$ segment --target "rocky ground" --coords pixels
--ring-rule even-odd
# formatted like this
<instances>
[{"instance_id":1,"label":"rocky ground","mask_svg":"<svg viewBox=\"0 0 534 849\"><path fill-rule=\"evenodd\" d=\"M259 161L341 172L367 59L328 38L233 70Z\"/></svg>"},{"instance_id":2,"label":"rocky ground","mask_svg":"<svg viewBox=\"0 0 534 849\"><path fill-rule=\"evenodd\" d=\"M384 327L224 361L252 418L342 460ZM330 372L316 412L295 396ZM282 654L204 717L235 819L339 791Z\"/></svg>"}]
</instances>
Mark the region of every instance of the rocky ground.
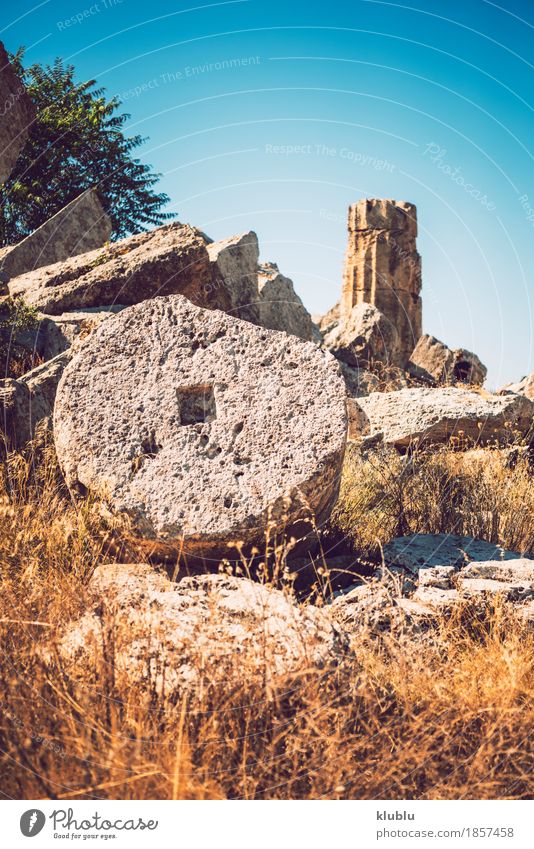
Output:
<instances>
[{"instance_id":1,"label":"rocky ground","mask_svg":"<svg viewBox=\"0 0 534 849\"><path fill-rule=\"evenodd\" d=\"M347 256L340 300L325 315L312 317L275 262L260 262L258 240L253 230L215 242L196 227L176 222L110 244L111 225L94 190L86 191L23 241L0 250L0 530L0 672L4 684L0 717L1 792L8 798L244 798L366 798L370 799L529 798L533 792L531 751L534 620L533 375L492 394L484 389L486 368L477 356L422 333L421 260L416 245L418 212L411 202L365 198L349 207ZM0 181L10 173L34 116L33 107L1 46L0 94L11 118L0 127Z\"/></svg>"},{"instance_id":2,"label":"rocky ground","mask_svg":"<svg viewBox=\"0 0 534 849\"><path fill-rule=\"evenodd\" d=\"M2 582L0 619L1 671L4 686L0 724L3 793L15 798L243 798L247 799L328 798L408 799L413 798L530 798L533 789L528 738L533 719L533 561L505 547L532 536L532 522L523 509L531 475L521 458L509 469L506 455L486 448L480 467L494 472L471 479L454 465L457 453L441 455L433 477L450 491L457 513L442 507L434 489L422 488L437 457L420 458L424 481L414 477L401 505L397 492L406 476L381 479L381 455L373 452L357 478L349 455L325 554L293 561L281 539L267 558L206 573L175 561L164 564L139 556L116 519L103 517L98 501L73 502L65 488L51 451L45 449L38 467L19 455L11 455L5 468L0 506ZM494 537L493 544L451 532L460 515L460 526ZM353 537L350 552L338 542L348 526ZM395 536L399 526L414 532Z\"/></svg>"},{"instance_id":3,"label":"rocky ground","mask_svg":"<svg viewBox=\"0 0 534 849\"><path fill-rule=\"evenodd\" d=\"M524 798L533 790L524 730L532 725L532 646L534 630L534 515L531 442L534 405L530 379L492 394L482 388L486 370L475 355L422 335L405 365L397 331L375 304L356 304L345 319L339 306L314 321L274 263L259 265L258 241L252 231L217 243L191 227L175 224L7 279L3 333L5 370L18 369L2 381L3 478L0 509L2 581L1 641L6 688L0 731L4 760L3 790L10 796L76 798Z\"/></svg>"}]
</instances>

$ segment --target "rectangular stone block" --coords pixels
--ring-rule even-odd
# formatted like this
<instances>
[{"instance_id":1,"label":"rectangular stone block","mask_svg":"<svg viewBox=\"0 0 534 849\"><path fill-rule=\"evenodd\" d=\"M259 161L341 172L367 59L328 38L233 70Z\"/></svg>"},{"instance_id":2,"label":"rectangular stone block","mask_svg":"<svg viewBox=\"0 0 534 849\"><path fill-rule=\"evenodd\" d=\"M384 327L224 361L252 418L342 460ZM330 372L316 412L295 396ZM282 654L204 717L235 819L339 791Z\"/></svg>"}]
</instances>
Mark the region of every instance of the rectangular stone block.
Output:
<instances>
[{"instance_id":1,"label":"rectangular stone block","mask_svg":"<svg viewBox=\"0 0 534 849\"><path fill-rule=\"evenodd\" d=\"M5 248L0 251L0 270L5 281L34 270L101 247L111 238L111 222L93 189L89 189L77 197L30 235L16 245Z\"/></svg>"}]
</instances>

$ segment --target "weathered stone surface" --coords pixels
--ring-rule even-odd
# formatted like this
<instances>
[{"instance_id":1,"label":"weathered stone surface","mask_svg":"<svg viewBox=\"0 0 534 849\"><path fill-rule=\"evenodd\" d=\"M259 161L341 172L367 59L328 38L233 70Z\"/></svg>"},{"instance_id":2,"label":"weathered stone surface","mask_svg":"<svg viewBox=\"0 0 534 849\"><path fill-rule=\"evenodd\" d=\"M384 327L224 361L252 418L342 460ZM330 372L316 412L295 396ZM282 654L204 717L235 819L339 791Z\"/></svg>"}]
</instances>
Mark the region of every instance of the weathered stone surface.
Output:
<instances>
[{"instance_id":1,"label":"weathered stone surface","mask_svg":"<svg viewBox=\"0 0 534 849\"><path fill-rule=\"evenodd\" d=\"M283 331L296 336L304 340L311 341L315 338L313 323L310 315L294 290L292 281L280 273L276 263L264 263L258 267L258 279L260 323L262 327L270 329Z\"/></svg>"},{"instance_id":2,"label":"weathered stone surface","mask_svg":"<svg viewBox=\"0 0 534 849\"><path fill-rule=\"evenodd\" d=\"M450 614L455 606L460 602L461 598L459 593L455 588L443 589L432 586L420 586L409 600L421 605L421 613L426 616Z\"/></svg>"},{"instance_id":3,"label":"weathered stone surface","mask_svg":"<svg viewBox=\"0 0 534 849\"><path fill-rule=\"evenodd\" d=\"M360 639L364 636L375 636L386 632L393 635L409 632L412 637L426 639L436 624L444 616L449 617L455 609L467 606L476 609L478 615L491 610L498 599L512 605L515 614L529 624L534 624L534 561L519 557L482 541L456 537L463 549L455 544L449 548L440 541L440 549L445 551L445 556L431 555L430 560L450 560L452 565L424 565L419 570L418 586L414 589L413 580L400 583L390 576L361 585L337 595L325 609L333 620L348 633ZM465 552L472 556L513 555L510 559L475 562L462 566L468 559L460 560L456 556ZM420 564L412 561L410 571L414 575ZM436 535L435 539L448 540L448 535Z\"/></svg>"},{"instance_id":4,"label":"weathered stone surface","mask_svg":"<svg viewBox=\"0 0 534 849\"><path fill-rule=\"evenodd\" d=\"M295 337L269 331L219 312L198 309L185 298L174 296L149 300L106 321L78 351L60 385L55 410L56 447L69 487L87 489L104 497L114 510L131 516L137 537L149 539L190 556L219 559L230 554L229 541L261 545L268 522L280 531L287 523L298 536L304 532L301 520L311 510L321 523L329 513L337 494L347 426L343 381L334 358L311 343L303 343Z\"/></svg>"},{"instance_id":5,"label":"weathered stone surface","mask_svg":"<svg viewBox=\"0 0 534 849\"><path fill-rule=\"evenodd\" d=\"M348 222L349 232L365 232L374 230L403 232L415 238L417 234L417 214L415 205L404 201L397 201L389 199L363 199L349 207L349 217Z\"/></svg>"},{"instance_id":6,"label":"weathered stone surface","mask_svg":"<svg viewBox=\"0 0 534 849\"><path fill-rule=\"evenodd\" d=\"M349 235L341 303L341 320L347 320L355 304L370 303L377 307L397 330L400 339L397 365L404 368L422 332L421 279L421 259L416 248L417 222L415 205L401 201L365 199L349 207L348 229Z\"/></svg>"},{"instance_id":7,"label":"weathered stone surface","mask_svg":"<svg viewBox=\"0 0 534 849\"><path fill-rule=\"evenodd\" d=\"M358 404L369 420L371 433L384 432L384 442L403 449L415 445L427 445L447 443L452 439L466 445L496 443L505 444L525 435L533 425L534 403L525 397L518 395L497 396L458 388L412 388L393 392L375 393L358 399Z\"/></svg>"},{"instance_id":8,"label":"weathered stone surface","mask_svg":"<svg viewBox=\"0 0 534 849\"><path fill-rule=\"evenodd\" d=\"M228 311L233 315L260 325L260 316L257 271L259 255L258 239L255 232L250 231L246 233L208 244L207 248L210 260L214 268L213 281L212 285L215 290L219 286L226 288L229 304Z\"/></svg>"},{"instance_id":9,"label":"weathered stone surface","mask_svg":"<svg viewBox=\"0 0 534 849\"><path fill-rule=\"evenodd\" d=\"M400 346L400 340L394 325L373 305L366 303L361 303L354 306L350 312L343 320L324 336L324 345L339 359L350 366L365 369L373 368L380 364L386 366L394 364L398 361Z\"/></svg>"},{"instance_id":10,"label":"weathered stone surface","mask_svg":"<svg viewBox=\"0 0 534 849\"><path fill-rule=\"evenodd\" d=\"M105 247L14 278L8 285L11 296L23 296L27 303L38 308L43 313L57 315L68 311L119 304L131 305L159 295L181 293L195 303L211 308L228 309L230 305L227 290L222 286L214 288L212 284L212 270L206 246L206 238L198 231L188 225L173 223L148 232L135 235Z\"/></svg>"},{"instance_id":11,"label":"weathered stone surface","mask_svg":"<svg viewBox=\"0 0 534 849\"><path fill-rule=\"evenodd\" d=\"M94 190L88 190L75 199L30 235L17 244L0 250L0 273L5 280L101 247L109 240L111 233L111 221L104 211Z\"/></svg>"},{"instance_id":12,"label":"weathered stone surface","mask_svg":"<svg viewBox=\"0 0 534 849\"><path fill-rule=\"evenodd\" d=\"M30 126L35 117L35 107L26 91L24 85L15 73L2 43L0 41L0 183L4 183L11 173L20 152L25 143Z\"/></svg>"},{"instance_id":13,"label":"weathered stone surface","mask_svg":"<svg viewBox=\"0 0 534 849\"><path fill-rule=\"evenodd\" d=\"M534 559L524 558L508 558L492 560L473 562L462 568L462 577L468 579L482 578L508 582L523 581L534 582Z\"/></svg>"},{"instance_id":14,"label":"weathered stone surface","mask_svg":"<svg viewBox=\"0 0 534 849\"><path fill-rule=\"evenodd\" d=\"M359 440L370 435L370 420L355 398L347 397L348 428L348 439L353 440Z\"/></svg>"},{"instance_id":15,"label":"weathered stone surface","mask_svg":"<svg viewBox=\"0 0 534 849\"><path fill-rule=\"evenodd\" d=\"M420 337L414 350L411 355L408 365L409 370L413 366L423 370L428 375L437 383L447 383L451 381L454 363L454 352L443 343L435 337L428 334L425 334Z\"/></svg>"},{"instance_id":16,"label":"weathered stone surface","mask_svg":"<svg viewBox=\"0 0 534 849\"><path fill-rule=\"evenodd\" d=\"M506 558L504 563L502 559L472 562L458 571L454 568L449 569L448 574L443 574L439 590L436 583L429 583L425 577L436 569L422 569L419 573L419 586L413 597L417 601L427 605L436 610L442 610L467 601L478 603L494 602L497 596L504 600L513 603L518 613L528 620L530 611L523 608L525 604L531 604L534 597L534 561L526 558ZM477 541L479 547L482 541Z\"/></svg>"},{"instance_id":17,"label":"weathered stone surface","mask_svg":"<svg viewBox=\"0 0 534 849\"><path fill-rule=\"evenodd\" d=\"M510 383L503 387L499 392L499 394L518 394L523 395L532 400L534 400L534 372L528 376L525 377L520 381L516 383Z\"/></svg>"},{"instance_id":18,"label":"weathered stone surface","mask_svg":"<svg viewBox=\"0 0 534 849\"><path fill-rule=\"evenodd\" d=\"M65 313L59 316L50 317L43 314L37 316L37 323L35 327L16 333L10 327L0 328L0 340L11 351L27 351L37 363L45 362L74 346L75 348L87 338L93 330L109 317L124 309L120 304L116 306L88 308L83 311Z\"/></svg>"},{"instance_id":19,"label":"weathered stone surface","mask_svg":"<svg viewBox=\"0 0 534 849\"><path fill-rule=\"evenodd\" d=\"M465 349L456 349L454 352L455 359L453 369L453 378L455 383L459 383L477 386L483 386L487 375L487 368L481 361L476 354Z\"/></svg>"},{"instance_id":20,"label":"weathered stone surface","mask_svg":"<svg viewBox=\"0 0 534 849\"><path fill-rule=\"evenodd\" d=\"M457 585L460 596L469 598L478 596L482 594L487 594L494 595L499 594L504 596L508 601L523 601L529 599L534 598L534 582L502 581L497 579L479 578L471 578L467 579L460 575L457 580Z\"/></svg>"},{"instance_id":21,"label":"weathered stone surface","mask_svg":"<svg viewBox=\"0 0 534 849\"><path fill-rule=\"evenodd\" d=\"M71 357L70 352L64 352L48 362L35 368L18 380L8 379L0 381L0 404L1 416L0 425L10 450L22 449L35 435L38 426L48 430L52 429L52 417L57 387L64 370Z\"/></svg>"},{"instance_id":22,"label":"weathered stone surface","mask_svg":"<svg viewBox=\"0 0 534 849\"><path fill-rule=\"evenodd\" d=\"M520 553L511 552L491 543L473 538L451 534L415 534L396 538L384 545L383 552L386 566L397 566L421 577L421 570L432 572L428 582L438 574L441 579L451 574L443 569L451 566L456 570L469 563L475 561L515 560L521 557ZM444 586L443 580L438 583L432 583L433 586ZM439 566L439 574L435 571Z\"/></svg>"},{"instance_id":23,"label":"weathered stone surface","mask_svg":"<svg viewBox=\"0 0 534 849\"><path fill-rule=\"evenodd\" d=\"M340 362L341 371L344 378L348 397L357 398L370 394L370 392L379 391L380 383L378 376L368 370L350 366L343 362Z\"/></svg>"},{"instance_id":24,"label":"weathered stone surface","mask_svg":"<svg viewBox=\"0 0 534 849\"><path fill-rule=\"evenodd\" d=\"M424 565L418 572L419 578L419 587L434 587L440 589L449 589L452 575L457 571L454 565L436 566L428 566Z\"/></svg>"},{"instance_id":25,"label":"weathered stone surface","mask_svg":"<svg viewBox=\"0 0 534 849\"><path fill-rule=\"evenodd\" d=\"M399 637L407 634L415 638L424 637L429 626L436 617L436 610L419 600L402 596L399 587L389 581L372 581L339 595L325 609L332 620L345 632L355 638L354 646L356 650L362 638L378 637L385 633Z\"/></svg>"},{"instance_id":26,"label":"weathered stone surface","mask_svg":"<svg viewBox=\"0 0 534 849\"><path fill-rule=\"evenodd\" d=\"M321 335L323 335L334 329L336 325L338 325L341 319L341 307L340 302L337 302L328 312L323 315L318 315L312 316L312 319L320 331Z\"/></svg>"},{"instance_id":27,"label":"weathered stone surface","mask_svg":"<svg viewBox=\"0 0 534 849\"><path fill-rule=\"evenodd\" d=\"M425 334L420 337L407 365L409 371L416 376L428 375L438 384L452 384L461 383L482 386L487 374L487 369L476 355L465 349L452 350L439 340L431 335Z\"/></svg>"},{"instance_id":28,"label":"weathered stone surface","mask_svg":"<svg viewBox=\"0 0 534 849\"><path fill-rule=\"evenodd\" d=\"M76 349L78 345L87 340L89 336L101 323L124 309L124 305L115 305L107 307L95 307L80 311L67 312L55 317L42 316L37 332L36 349L44 360L49 360L72 347Z\"/></svg>"},{"instance_id":29,"label":"weathered stone surface","mask_svg":"<svg viewBox=\"0 0 534 849\"><path fill-rule=\"evenodd\" d=\"M310 667L322 667L336 662L347 649L347 640L340 628L332 624L325 612L310 605L299 607L285 593L245 579L219 575L207 575L185 578L174 584L148 565L102 565L95 572L90 584L95 600L94 608L80 620L67 626L61 641L61 652L65 661L73 663L76 674L97 674L104 659L102 654L103 638L113 634L114 644L115 672L121 681L143 685L161 695L171 697L187 692L191 694L216 681L223 681L230 675L234 687L256 677L272 685L285 675ZM147 665L147 656L153 661Z\"/></svg>"}]
</instances>

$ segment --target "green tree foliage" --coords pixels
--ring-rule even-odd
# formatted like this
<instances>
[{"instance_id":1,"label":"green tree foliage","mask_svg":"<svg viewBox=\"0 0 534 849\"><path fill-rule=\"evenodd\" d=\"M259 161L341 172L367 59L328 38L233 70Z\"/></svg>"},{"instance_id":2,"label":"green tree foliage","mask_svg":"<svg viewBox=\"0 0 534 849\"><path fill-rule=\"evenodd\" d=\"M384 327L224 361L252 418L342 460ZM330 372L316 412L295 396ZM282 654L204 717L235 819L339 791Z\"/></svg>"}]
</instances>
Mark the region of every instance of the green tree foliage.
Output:
<instances>
[{"instance_id":1,"label":"green tree foliage","mask_svg":"<svg viewBox=\"0 0 534 849\"><path fill-rule=\"evenodd\" d=\"M113 226L112 238L117 239L162 223L173 215L161 211L169 198L152 190L160 175L152 173L149 166L132 157L133 152L146 140L139 136L125 137L122 130L129 114L116 114L121 102L116 96L107 101L103 88L96 88L94 79L80 84L75 79L75 69L58 58L52 66L33 65L25 70L22 63L24 52L23 47L10 59L37 107L37 116L23 150L9 179L0 189L0 200L2 207L0 240L3 245L13 244L33 231L87 188L94 186Z\"/></svg>"}]
</instances>

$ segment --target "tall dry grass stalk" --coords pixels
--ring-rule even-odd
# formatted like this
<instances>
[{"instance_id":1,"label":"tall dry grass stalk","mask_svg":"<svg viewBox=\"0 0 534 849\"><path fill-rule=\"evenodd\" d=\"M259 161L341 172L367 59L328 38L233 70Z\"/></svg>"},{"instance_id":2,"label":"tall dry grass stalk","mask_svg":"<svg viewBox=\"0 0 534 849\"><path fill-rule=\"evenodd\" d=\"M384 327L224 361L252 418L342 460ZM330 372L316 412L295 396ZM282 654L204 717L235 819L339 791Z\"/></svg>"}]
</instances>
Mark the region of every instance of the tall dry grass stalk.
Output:
<instances>
[{"instance_id":1,"label":"tall dry grass stalk","mask_svg":"<svg viewBox=\"0 0 534 849\"><path fill-rule=\"evenodd\" d=\"M471 536L491 542L521 553L534 553L534 492L532 472L527 454L519 451L517 457L509 451L489 448L457 451L449 449L418 451L402 456L393 449L382 447L362 455L355 445L349 445L342 481L340 497L333 516L333 524L363 554L374 556L381 546L395 536L413 533L450 533Z\"/></svg>"},{"instance_id":2,"label":"tall dry grass stalk","mask_svg":"<svg viewBox=\"0 0 534 849\"><path fill-rule=\"evenodd\" d=\"M235 656L238 686L229 678L173 702L163 700L139 682L125 686L113 666L114 645L108 646L108 662L90 671L91 684L70 673L55 648L61 628L88 604L87 580L94 566L109 561L112 530L101 521L97 505L74 506L65 492L50 453L35 467L18 456L5 461L0 509L0 659L3 690L0 723L1 793L12 798L253 799L323 798L384 799L431 798L525 798L532 795L532 753L528 742L534 719L532 650L534 637L504 609L496 609L483 623L468 611L439 625L434 638L419 643L407 634L373 639L366 633L355 636L351 653L326 669L304 669L266 689L252 673L247 685L242 656ZM462 531L486 529L485 510L497 510L501 539L518 547L527 532L521 522L506 524L525 493L521 470L500 471L504 495L490 483L494 472L473 466L470 474L466 457L425 459L425 473L405 475L409 498L388 487L400 478L391 459L362 467L365 474L356 478L355 459L350 457L338 517L353 517L355 540L367 545L398 530L398 505L402 504L408 526L441 529L469 504L475 517L465 517ZM452 504L439 510L430 480ZM372 530L365 529L365 511L369 513ZM457 496L449 496L454 475Z\"/></svg>"}]
</instances>

